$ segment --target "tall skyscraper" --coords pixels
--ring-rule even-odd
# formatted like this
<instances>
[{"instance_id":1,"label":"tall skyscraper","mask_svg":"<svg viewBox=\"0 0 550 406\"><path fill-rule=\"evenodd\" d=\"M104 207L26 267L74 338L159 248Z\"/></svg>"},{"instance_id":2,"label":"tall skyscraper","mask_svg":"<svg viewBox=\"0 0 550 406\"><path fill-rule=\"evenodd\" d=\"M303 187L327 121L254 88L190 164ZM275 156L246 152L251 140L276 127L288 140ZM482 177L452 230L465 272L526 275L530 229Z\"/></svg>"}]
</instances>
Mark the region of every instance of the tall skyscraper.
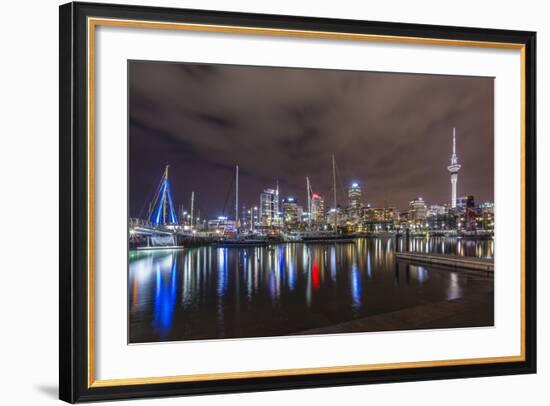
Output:
<instances>
[{"instance_id":1,"label":"tall skyscraper","mask_svg":"<svg viewBox=\"0 0 550 406\"><path fill-rule=\"evenodd\" d=\"M355 210L359 208L360 207L362 194L360 185L356 182L353 182L349 188L348 191L348 202L350 209Z\"/></svg>"},{"instance_id":2,"label":"tall skyscraper","mask_svg":"<svg viewBox=\"0 0 550 406\"><path fill-rule=\"evenodd\" d=\"M277 178L276 182L275 199L275 215L273 223L273 225L278 226L282 226L282 213L280 210L279 188L279 181Z\"/></svg>"},{"instance_id":3,"label":"tall skyscraper","mask_svg":"<svg viewBox=\"0 0 550 406\"><path fill-rule=\"evenodd\" d=\"M287 198L282 200L283 224L287 227L295 227L299 223L300 219L299 207L296 199L292 197Z\"/></svg>"},{"instance_id":4,"label":"tall skyscraper","mask_svg":"<svg viewBox=\"0 0 550 406\"><path fill-rule=\"evenodd\" d=\"M324 200L319 194L313 193L311 197L311 218L312 222L319 225L324 223L325 219L324 206Z\"/></svg>"},{"instance_id":5,"label":"tall skyscraper","mask_svg":"<svg viewBox=\"0 0 550 406\"><path fill-rule=\"evenodd\" d=\"M448 167L448 169L451 174L451 207L456 209L457 184L458 176L458 172L462 166L458 164L458 159L456 153L456 145L455 128L453 128L453 150L451 158L451 163Z\"/></svg>"},{"instance_id":6,"label":"tall skyscraper","mask_svg":"<svg viewBox=\"0 0 550 406\"><path fill-rule=\"evenodd\" d=\"M362 214L363 206L361 199L362 199L362 191L361 187L358 182L352 182L348 190L348 210L347 208L348 215L348 219L354 225L358 224Z\"/></svg>"},{"instance_id":7,"label":"tall skyscraper","mask_svg":"<svg viewBox=\"0 0 550 406\"><path fill-rule=\"evenodd\" d=\"M463 214L464 214L462 227L468 231L476 231L476 212L474 196L470 195L466 195L460 199L460 206L463 210Z\"/></svg>"},{"instance_id":8,"label":"tall skyscraper","mask_svg":"<svg viewBox=\"0 0 550 406\"><path fill-rule=\"evenodd\" d=\"M270 226L277 225L278 219L279 206L278 197L278 191L270 188L265 190L260 196L260 218L262 225L266 226Z\"/></svg>"}]
</instances>

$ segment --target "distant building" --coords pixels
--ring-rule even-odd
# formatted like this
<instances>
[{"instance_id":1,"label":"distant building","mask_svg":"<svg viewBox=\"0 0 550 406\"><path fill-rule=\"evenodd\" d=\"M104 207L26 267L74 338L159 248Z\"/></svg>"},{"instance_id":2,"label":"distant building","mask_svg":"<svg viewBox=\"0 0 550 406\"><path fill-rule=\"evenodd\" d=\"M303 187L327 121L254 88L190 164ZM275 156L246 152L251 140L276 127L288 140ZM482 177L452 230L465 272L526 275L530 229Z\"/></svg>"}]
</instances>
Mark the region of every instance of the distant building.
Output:
<instances>
[{"instance_id":1,"label":"distant building","mask_svg":"<svg viewBox=\"0 0 550 406\"><path fill-rule=\"evenodd\" d=\"M347 222L348 218L348 214L347 214L345 209L338 205L336 208L332 208L332 207L327 210L326 217L326 223L334 227L336 224L341 225Z\"/></svg>"},{"instance_id":2,"label":"distant building","mask_svg":"<svg viewBox=\"0 0 550 406\"><path fill-rule=\"evenodd\" d=\"M477 207L477 209L481 212L491 213L494 214L494 203L490 202L486 202L479 204Z\"/></svg>"},{"instance_id":3,"label":"distant building","mask_svg":"<svg viewBox=\"0 0 550 406\"><path fill-rule=\"evenodd\" d=\"M274 189L268 188L260 195L260 214L260 222L262 226L270 227L273 226L278 225L279 201L278 190Z\"/></svg>"},{"instance_id":4,"label":"distant building","mask_svg":"<svg viewBox=\"0 0 550 406\"><path fill-rule=\"evenodd\" d=\"M369 232L388 231L393 231L399 218L399 214L397 209L392 207L386 208L374 208L369 206L364 208L362 217L363 221L363 231Z\"/></svg>"},{"instance_id":5,"label":"distant building","mask_svg":"<svg viewBox=\"0 0 550 406\"><path fill-rule=\"evenodd\" d=\"M241 209L241 214L240 214L238 227L244 229L250 229L251 227L250 221L250 217L249 215L250 211L244 204Z\"/></svg>"},{"instance_id":6,"label":"distant building","mask_svg":"<svg viewBox=\"0 0 550 406\"><path fill-rule=\"evenodd\" d=\"M360 220L363 206L362 201L362 190L360 184L357 182L352 182L348 190L348 221L352 224L357 224Z\"/></svg>"},{"instance_id":7,"label":"distant building","mask_svg":"<svg viewBox=\"0 0 550 406\"><path fill-rule=\"evenodd\" d=\"M335 208L330 208L327 212L327 224L328 224L335 227L337 220L341 220L338 217L337 209Z\"/></svg>"},{"instance_id":8,"label":"distant building","mask_svg":"<svg viewBox=\"0 0 550 406\"><path fill-rule=\"evenodd\" d=\"M362 191L361 187L358 182L353 182L350 186L348 190L348 207L352 210L359 210L362 205Z\"/></svg>"},{"instance_id":9,"label":"distant building","mask_svg":"<svg viewBox=\"0 0 550 406\"><path fill-rule=\"evenodd\" d=\"M299 205L297 205L297 217L298 223L299 225L304 222L303 219L303 215L304 211L303 206Z\"/></svg>"},{"instance_id":10,"label":"distant building","mask_svg":"<svg viewBox=\"0 0 550 406\"><path fill-rule=\"evenodd\" d=\"M418 197L417 199L413 200L409 203L408 220L412 223L416 223L425 222L427 217L428 211L426 204L422 197Z\"/></svg>"},{"instance_id":11,"label":"distant building","mask_svg":"<svg viewBox=\"0 0 550 406\"><path fill-rule=\"evenodd\" d=\"M220 234L230 232L234 232L236 225L234 220L230 220L225 216L220 216L216 219L208 220L207 225L208 231L213 232Z\"/></svg>"},{"instance_id":12,"label":"distant building","mask_svg":"<svg viewBox=\"0 0 550 406\"><path fill-rule=\"evenodd\" d=\"M387 221L392 221L394 222L398 220L399 218L399 211L397 208L393 207L388 207L384 209L384 220Z\"/></svg>"},{"instance_id":13,"label":"distant building","mask_svg":"<svg viewBox=\"0 0 550 406\"><path fill-rule=\"evenodd\" d=\"M284 226L290 228L296 228L301 221L301 207L299 207L297 203L297 199L291 197L282 200L282 217Z\"/></svg>"},{"instance_id":14,"label":"distant building","mask_svg":"<svg viewBox=\"0 0 550 406\"><path fill-rule=\"evenodd\" d=\"M427 221L429 229L439 231L455 229L456 227L456 219L455 210L450 208L449 203L444 205L432 205L428 207Z\"/></svg>"},{"instance_id":15,"label":"distant building","mask_svg":"<svg viewBox=\"0 0 550 406\"><path fill-rule=\"evenodd\" d=\"M247 220L246 221L246 227L250 229L251 231L255 229L261 225L260 218L259 209L258 205L253 207L247 210L246 215Z\"/></svg>"},{"instance_id":16,"label":"distant building","mask_svg":"<svg viewBox=\"0 0 550 406\"><path fill-rule=\"evenodd\" d=\"M466 208L468 202L468 198L471 196L461 196L456 198L456 208L463 210Z\"/></svg>"},{"instance_id":17,"label":"distant building","mask_svg":"<svg viewBox=\"0 0 550 406\"><path fill-rule=\"evenodd\" d=\"M365 221L372 222L380 222L384 220L384 210L383 208L379 208L367 207L364 211L364 217Z\"/></svg>"},{"instance_id":18,"label":"distant building","mask_svg":"<svg viewBox=\"0 0 550 406\"><path fill-rule=\"evenodd\" d=\"M317 225L321 225L325 223L325 217L324 200L319 194L313 193L311 197L311 219L312 223Z\"/></svg>"},{"instance_id":19,"label":"distant building","mask_svg":"<svg viewBox=\"0 0 550 406\"><path fill-rule=\"evenodd\" d=\"M457 206L460 210L460 221L458 227L467 231L476 231L476 210L474 196L470 195L466 195L468 196L463 196L457 199Z\"/></svg>"},{"instance_id":20,"label":"distant building","mask_svg":"<svg viewBox=\"0 0 550 406\"><path fill-rule=\"evenodd\" d=\"M427 215L428 217L448 214L449 210L448 206L444 205L431 205L428 207L428 211Z\"/></svg>"},{"instance_id":21,"label":"distant building","mask_svg":"<svg viewBox=\"0 0 550 406\"><path fill-rule=\"evenodd\" d=\"M348 203L350 208L355 209L359 208L361 201L362 193L361 188L358 182L353 182L350 186L348 190Z\"/></svg>"},{"instance_id":22,"label":"distant building","mask_svg":"<svg viewBox=\"0 0 550 406\"><path fill-rule=\"evenodd\" d=\"M489 202L485 202L480 204L476 207L476 225L478 229L485 230L494 230L494 203Z\"/></svg>"}]
</instances>

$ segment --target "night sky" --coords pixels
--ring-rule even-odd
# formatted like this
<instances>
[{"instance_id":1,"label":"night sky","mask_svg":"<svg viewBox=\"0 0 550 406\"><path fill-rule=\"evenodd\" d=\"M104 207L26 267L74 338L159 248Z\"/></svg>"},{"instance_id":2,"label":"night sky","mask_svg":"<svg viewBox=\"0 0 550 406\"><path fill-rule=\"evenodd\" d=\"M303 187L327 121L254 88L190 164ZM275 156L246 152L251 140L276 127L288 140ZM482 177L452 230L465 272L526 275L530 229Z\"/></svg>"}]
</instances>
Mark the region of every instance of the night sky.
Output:
<instances>
[{"instance_id":1,"label":"night sky","mask_svg":"<svg viewBox=\"0 0 550 406\"><path fill-rule=\"evenodd\" d=\"M379 207L394 206L406 211L410 200L420 195L430 204L450 203L450 176L446 168L449 164L452 145L452 128L456 126L458 159L462 166L458 180L458 195L473 194L476 202L493 201L494 158L493 117L494 92L493 78L243 66L132 61L129 65L129 141L130 217L146 217L148 205L159 182L165 165L170 164L170 177L175 205L189 207L191 190L195 190L195 207L203 218L216 218L223 210L232 217L234 212L234 193L232 185L236 163L240 169L240 205L253 206L259 204L259 195L266 187L274 188L278 179L281 197L293 196L306 206L305 177L309 175L313 190L323 196L327 207L332 205L332 153L336 156L338 204L346 205L348 184L357 180L363 187L363 201Z\"/></svg>"}]
</instances>

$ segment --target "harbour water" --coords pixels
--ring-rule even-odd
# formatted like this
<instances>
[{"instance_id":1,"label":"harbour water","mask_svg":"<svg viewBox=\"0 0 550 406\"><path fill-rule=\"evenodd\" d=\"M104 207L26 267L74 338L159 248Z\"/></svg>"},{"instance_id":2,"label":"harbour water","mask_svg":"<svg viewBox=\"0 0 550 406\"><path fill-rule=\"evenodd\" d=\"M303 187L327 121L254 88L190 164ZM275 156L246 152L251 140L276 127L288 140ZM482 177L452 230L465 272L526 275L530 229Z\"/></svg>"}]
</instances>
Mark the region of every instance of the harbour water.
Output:
<instances>
[{"instance_id":1,"label":"harbour water","mask_svg":"<svg viewBox=\"0 0 550 406\"><path fill-rule=\"evenodd\" d=\"M469 317L439 314L436 327L493 326L493 277L487 274L416 265L395 261L395 238L358 238L353 243L325 244L283 243L260 247L218 248L210 246L176 250L130 251L128 280L129 322L130 343L207 339L277 336L306 333L333 326L344 326L338 332L347 333L345 322L361 321L366 327L373 315L384 321L384 314L396 314L407 309L428 309L441 303L457 301L467 303L482 300L484 310ZM493 240L479 240L442 237L411 238L409 251L489 258L493 258ZM412 328L395 322L383 322L384 330L398 330Z\"/></svg>"}]
</instances>

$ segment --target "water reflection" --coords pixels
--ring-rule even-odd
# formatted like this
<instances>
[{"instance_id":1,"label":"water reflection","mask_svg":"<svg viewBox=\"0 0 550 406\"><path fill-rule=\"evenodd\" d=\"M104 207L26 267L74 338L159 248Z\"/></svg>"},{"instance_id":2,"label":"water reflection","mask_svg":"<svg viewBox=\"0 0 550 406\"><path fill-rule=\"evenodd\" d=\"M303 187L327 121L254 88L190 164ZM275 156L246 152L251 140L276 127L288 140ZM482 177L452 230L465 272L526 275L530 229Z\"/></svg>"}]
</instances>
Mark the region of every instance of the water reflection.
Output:
<instances>
[{"instance_id":1,"label":"water reflection","mask_svg":"<svg viewBox=\"0 0 550 406\"><path fill-rule=\"evenodd\" d=\"M206 247L172 251L132 251L130 255L129 288L130 342L138 342L214 338L284 335L414 306L428 302L455 299L471 292L492 291L492 279L471 276L467 274L396 262L394 251L395 240L391 238L379 239L359 239L350 244L309 244L293 243L274 245L268 247L222 248ZM460 241L445 238L415 239L409 241L412 250L489 257L493 254L493 241Z\"/></svg>"},{"instance_id":2,"label":"water reflection","mask_svg":"<svg viewBox=\"0 0 550 406\"><path fill-rule=\"evenodd\" d=\"M176 264L175 255L171 255L164 258L160 261L155 261L155 285L156 285L154 301L154 311L153 328L158 334L161 339L167 337L171 329L176 300Z\"/></svg>"},{"instance_id":3,"label":"water reflection","mask_svg":"<svg viewBox=\"0 0 550 406\"><path fill-rule=\"evenodd\" d=\"M413 252L432 253L482 258L494 258L494 243L492 239L485 240L481 240L465 238L466 239L451 237L411 237L409 240L409 251ZM404 238L400 242L400 251L405 247Z\"/></svg>"}]
</instances>

